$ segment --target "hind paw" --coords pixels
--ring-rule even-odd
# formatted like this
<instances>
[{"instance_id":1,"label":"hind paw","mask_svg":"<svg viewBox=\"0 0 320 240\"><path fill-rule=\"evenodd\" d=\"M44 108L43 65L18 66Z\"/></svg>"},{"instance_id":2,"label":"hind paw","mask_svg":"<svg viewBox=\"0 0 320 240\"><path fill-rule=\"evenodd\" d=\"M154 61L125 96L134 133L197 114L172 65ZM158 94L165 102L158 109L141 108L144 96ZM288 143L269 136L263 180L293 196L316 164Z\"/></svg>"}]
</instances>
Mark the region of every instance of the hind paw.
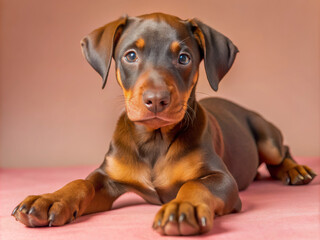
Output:
<instances>
[{"instance_id":1,"label":"hind paw","mask_svg":"<svg viewBox=\"0 0 320 240\"><path fill-rule=\"evenodd\" d=\"M317 175L314 173L312 169L311 170L308 166L302 165L298 165L297 163L297 165L293 167L286 171L286 172L282 178L282 181L287 185L302 185L310 183Z\"/></svg>"}]
</instances>

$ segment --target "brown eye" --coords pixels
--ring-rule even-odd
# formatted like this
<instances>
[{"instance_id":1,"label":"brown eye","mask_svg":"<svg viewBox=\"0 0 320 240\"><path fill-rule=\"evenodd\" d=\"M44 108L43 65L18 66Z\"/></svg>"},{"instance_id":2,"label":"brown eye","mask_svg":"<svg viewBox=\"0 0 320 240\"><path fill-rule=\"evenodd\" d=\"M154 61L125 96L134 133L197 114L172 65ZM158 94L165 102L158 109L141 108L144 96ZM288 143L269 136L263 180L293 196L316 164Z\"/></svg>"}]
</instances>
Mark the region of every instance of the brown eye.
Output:
<instances>
[{"instance_id":1,"label":"brown eye","mask_svg":"<svg viewBox=\"0 0 320 240\"><path fill-rule=\"evenodd\" d=\"M179 63L183 65L187 65L190 61L192 59L188 56L190 55L184 54L180 54L178 60Z\"/></svg>"},{"instance_id":2,"label":"brown eye","mask_svg":"<svg viewBox=\"0 0 320 240\"><path fill-rule=\"evenodd\" d=\"M136 62L138 58L136 53L133 51L128 51L130 52L126 53L125 58L126 61L130 63Z\"/></svg>"}]
</instances>

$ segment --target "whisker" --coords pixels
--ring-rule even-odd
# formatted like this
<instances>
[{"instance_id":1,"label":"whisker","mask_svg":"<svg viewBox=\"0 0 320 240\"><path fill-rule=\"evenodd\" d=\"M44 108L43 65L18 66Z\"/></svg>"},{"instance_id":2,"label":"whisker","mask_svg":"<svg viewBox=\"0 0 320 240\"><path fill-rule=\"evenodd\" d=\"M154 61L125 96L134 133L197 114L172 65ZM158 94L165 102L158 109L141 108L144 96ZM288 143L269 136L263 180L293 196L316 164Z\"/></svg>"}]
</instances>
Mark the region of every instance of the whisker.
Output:
<instances>
[{"instance_id":1,"label":"whisker","mask_svg":"<svg viewBox=\"0 0 320 240\"><path fill-rule=\"evenodd\" d=\"M191 125L193 122L192 118L189 112L187 110L186 114L187 118L187 123L186 128L190 127L188 126Z\"/></svg>"},{"instance_id":2,"label":"whisker","mask_svg":"<svg viewBox=\"0 0 320 240\"><path fill-rule=\"evenodd\" d=\"M182 122L180 123L183 124L185 128L188 128L190 124L191 125L192 125L194 121L196 113L195 112L193 108L186 103L182 102L181 105L182 106L181 109L186 109L184 117Z\"/></svg>"},{"instance_id":3,"label":"whisker","mask_svg":"<svg viewBox=\"0 0 320 240\"><path fill-rule=\"evenodd\" d=\"M189 36L184 39L178 42L178 44L180 44L184 42L191 37Z\"/></svg>"},{"instance_id":4,"label":"whisker","mask_svg":"<svg viewBox=\"0 0 320 240\"><path fill-rule=\"evenodd\" d=\"M200 94L204 95L208 97L212 97L213 96L207 93L203 92L201 92L197 91L196 94Z\"/></svg>"},{"instance_id":5,"label":"whisker","mask_svg":"<svg viewBox=\"0 0 320 240\"><path fill-rule=\"evenodd\" d=\"M126 100L123 95L120 95L115 98L116 106L115 105L116 109L120 109L124 107L126 102Z\"/></svg>"}]
</instances>

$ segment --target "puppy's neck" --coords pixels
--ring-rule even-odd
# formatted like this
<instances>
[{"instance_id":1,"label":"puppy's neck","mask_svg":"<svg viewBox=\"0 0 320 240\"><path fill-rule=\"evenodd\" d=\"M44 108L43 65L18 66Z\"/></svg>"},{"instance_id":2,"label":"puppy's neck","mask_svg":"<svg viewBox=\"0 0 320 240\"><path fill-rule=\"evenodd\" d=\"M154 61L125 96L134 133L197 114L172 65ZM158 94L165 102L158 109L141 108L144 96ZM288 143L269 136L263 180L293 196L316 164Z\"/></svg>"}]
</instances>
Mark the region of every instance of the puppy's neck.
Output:
<instances>
[{"instance_id":1,"label":"puppy's neck","mask_svg":"<svg viewBox=\"0 0 320 240\"><path fill-rule=\"evenodd\" d=\"M112 147L109 154L112 154L112 149L116 150L117 149L132 154L136 154L137 157L143 161L148 162L152 167L157 160L168 153L173 145L179 145L181 149L187 149L192 148L197 145L205 129L206 123L206 119L204 110L194 98L190 98L188 102L188 107L186 111L185 116L181 121L169 127L165 127L154 130L151 130L140 124L136 124L129 119L126 113L123 113L118 121L117 128L113 137L112 143Z\"/></svg>"}]
</instances>

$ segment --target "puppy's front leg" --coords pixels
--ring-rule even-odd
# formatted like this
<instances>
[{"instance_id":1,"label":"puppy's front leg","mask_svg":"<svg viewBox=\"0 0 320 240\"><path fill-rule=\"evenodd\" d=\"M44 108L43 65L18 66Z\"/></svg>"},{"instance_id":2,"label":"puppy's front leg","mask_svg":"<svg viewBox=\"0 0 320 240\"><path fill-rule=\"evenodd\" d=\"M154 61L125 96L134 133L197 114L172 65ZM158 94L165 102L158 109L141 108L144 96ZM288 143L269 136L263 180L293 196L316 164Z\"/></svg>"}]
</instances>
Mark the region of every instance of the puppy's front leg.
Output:
<instances>
[{"instance_id":1,"label":"puppy's front leg","mask_svg":"<svg viewBox=\"0 0 320 240\"><path fill-rule=\"evenodd\" d=\"M69 183L60 189L54 192L40 195L32 195L27 197L13 210L12 215L19 221L29 227L46 226L59 226L70 222L79 216L90 213L109 210L117 197L121 195L122 191L114 184L102 170L97 169L84 180L76 180Z\"/></svg>"},{"instance_id":2,"label":"puppy's front leg","mask_svg":"<svg viewBox=\"0 0 320 240\"><path fill-rule=\"evenodd\" d=\"M153 225L154 229L161 234L168 235L193 235L207 232L213 227L213 220L215 215L222 215L236 211L240 211L241 207L241 202L238 195L237 185L232 177L225 173L217 172L197 180L189 181L182 185L175 199L163 206L156 215Z\"/></svg>"}]
</instances>

